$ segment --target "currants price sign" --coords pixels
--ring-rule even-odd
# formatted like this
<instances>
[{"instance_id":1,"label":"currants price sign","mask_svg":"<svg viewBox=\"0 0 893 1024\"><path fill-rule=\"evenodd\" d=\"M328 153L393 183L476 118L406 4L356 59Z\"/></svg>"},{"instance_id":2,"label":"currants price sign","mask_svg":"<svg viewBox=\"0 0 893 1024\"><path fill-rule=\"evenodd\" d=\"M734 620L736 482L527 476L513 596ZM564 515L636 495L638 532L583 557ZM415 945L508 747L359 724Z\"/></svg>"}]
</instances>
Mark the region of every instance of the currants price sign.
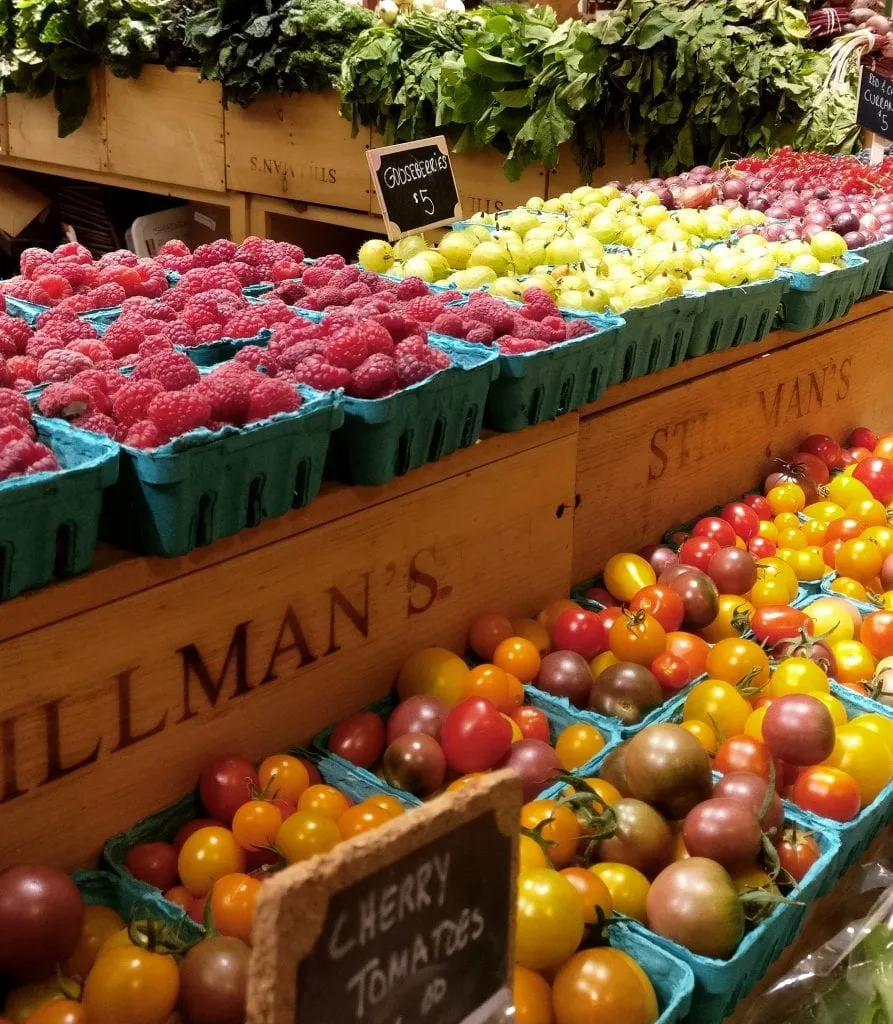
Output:
<instances>
[{"instance_id":1,"label":"currants price sign","mask_svg":"<svg viewBox=\"0 0 893 1024\"><path fill-rule=\"evenodd\" d=\"M521 799L520 780L507 770L467 784L461 790L444 795L334 849L331 853L289 868L265 882L255 910L247 1024L467 1024L492 1024L510 1008L518 828Z\"/></svg>"},{"instance_id":2,"label":"currants price sign","mask_svg":"<svg viewBox=\"0 0 893 1024\"><path fill-rule=\"evenodd\" d=\"M862 66L859 87L856 120L858 124L882 139L890 139L893 135L893 81L874 70ZM879 163L883 155L883 144L873 139L872 146L871 163Z\"/></svg>"},{"instance_id":3,"label":"currants price sign","mask_svg":"<svg viewBox=\"0 0 893 1024\"><path fill-rule=\"evenodd\" d=\"M367 151L367 158L386 227L387 236L391 241L426 229L449 224L463 217L446 139L441 136Z\"/></svg>"}]
</instances>

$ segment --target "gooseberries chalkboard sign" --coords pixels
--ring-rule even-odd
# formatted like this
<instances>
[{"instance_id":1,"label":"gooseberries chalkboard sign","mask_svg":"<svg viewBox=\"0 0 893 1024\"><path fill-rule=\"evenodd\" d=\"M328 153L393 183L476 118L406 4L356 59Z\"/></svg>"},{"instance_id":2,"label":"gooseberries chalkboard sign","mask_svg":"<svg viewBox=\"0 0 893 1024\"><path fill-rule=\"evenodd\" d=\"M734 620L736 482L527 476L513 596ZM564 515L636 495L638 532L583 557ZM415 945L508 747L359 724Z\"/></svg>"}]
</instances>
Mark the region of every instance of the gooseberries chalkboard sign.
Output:
<instances>
[{"instance_id":1,"label":"gooseberries chalkboard sign","mask_svg":"<svg viewBox=\"0 0 893 1024\"><path fill-rule=\"evenodd\" d=\"M392 240L430 228L447 225L461 219L462 212L446 139L441 136L366 151L388 238Z\"/></svg>"},{"instance_id":2,"label":"gooseberries chalkboard sign","mask_svg":"<svg viewBox=\"0 0 893 1024\"><path fill-rule=\"evenodd\" d=\"M893 80L875 71L863 66L861 70L856 117L857 124L883 139L890 139L893 135ZM872 163L879 162L883 154L883 144L872 146Z\"/></svg>"},{"instance_id":3,"label":"gooseberries chalkboard sign","mask_svg":"<svg viewBox=\"0 0 893 1024\"><path fill-rule=\"evenodd\" d=\"M520 783L514 773L502 772L466 785L335 848L330 854L287 869L263 884L255 915L247 1024L488 1024L510 1007L517 838L521 799Z\"/></svg>"}]
</instances>

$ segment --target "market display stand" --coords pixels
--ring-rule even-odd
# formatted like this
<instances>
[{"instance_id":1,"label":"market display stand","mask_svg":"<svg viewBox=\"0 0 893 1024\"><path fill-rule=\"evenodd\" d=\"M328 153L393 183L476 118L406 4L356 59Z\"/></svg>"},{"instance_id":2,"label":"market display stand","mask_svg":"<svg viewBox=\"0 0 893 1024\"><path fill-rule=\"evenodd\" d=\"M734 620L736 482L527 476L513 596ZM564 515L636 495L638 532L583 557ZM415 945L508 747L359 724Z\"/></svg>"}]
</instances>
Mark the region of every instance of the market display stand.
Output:
<instances>
[{"instance_id":1,"label":"market display stand","mask_svg":"<svg viewBox=\"0 0 893 1024\"><path fill-rule=\"evenodd\" d=\"M865 420L886 429L893 425L884 377L878 370L893 360L893 295L883 294L861 303L834 327L798 335L778 331L762 343L692 360L673 370L609 390L600 403L532 429L485 437L479 444L376 489L328 485L312 505L178 559L146 559L101 547L93 572L3 604L0 608L0 799L4 815L0 860L7 863L38 858L69 867L93 862L107 837L188 791L204 758L231 749L257 759L274 749L308 740L318 729L386 693L403 658L429 643L460 649L468 622L476 612L496 608L514 616L531 613L601 567L607 554L654 540L667 527L751 486L768 455L780 454L811 429L836 432ZM58 821L66 821L65 843L57 842Z\"/></svg>"},{"instance_id":2,"label":"market display stand","mask_svg":"<svg viewBox=\"0 0 893 1024\"><path fill-rule=\"evenodd\" d=\"M137 79L118 79L102 68L91 76L91 106L84 126L60 141L52 95L38 100L16 94L0 99L0 165L182 198L197 203L215 224L216 233L240 241L250 233L275 238L295 229L318 235L321 253L327 244L318 226L381 234L382 224L365 157L366 150L384 142L367 127L352 137L349 123L339 116L336 92L263 96L249 107L223 106L220 85L199 80L195 68L168 69L149 65ZM452 160L465 215L511 208L534 196L558 195L580 183L570 147L566 147L557 170L551 173L539 166L529 167L517 182L509 182L502 172L503 155L494 150L452 155ZM594 180L630 179L647 173L643 164L630 165L622 136L607 139L607 161Z\"/></svg>"}]
</instances>

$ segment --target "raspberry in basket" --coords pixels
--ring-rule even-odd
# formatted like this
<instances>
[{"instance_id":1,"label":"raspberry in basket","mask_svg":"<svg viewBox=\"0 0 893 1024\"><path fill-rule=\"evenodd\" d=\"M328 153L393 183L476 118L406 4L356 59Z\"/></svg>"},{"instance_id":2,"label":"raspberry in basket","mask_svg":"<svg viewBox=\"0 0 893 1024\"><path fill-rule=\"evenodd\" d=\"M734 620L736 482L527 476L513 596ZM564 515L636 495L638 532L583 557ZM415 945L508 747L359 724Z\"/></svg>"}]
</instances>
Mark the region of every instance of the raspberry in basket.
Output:
<instances>
[{"instance_id":1,"label":"raspberry in basket","mask_svg":"<svg viewBox=\"0 0 893 1024\"><path fill-rule=\"evenodd\" d=\"M147 418L154 423L163 438L170 439L194 429L207 426L211 419L211 407L209 401L202 395L194 391L168 391L156 395L149 404Z\"/></svg>"}]
</instances>

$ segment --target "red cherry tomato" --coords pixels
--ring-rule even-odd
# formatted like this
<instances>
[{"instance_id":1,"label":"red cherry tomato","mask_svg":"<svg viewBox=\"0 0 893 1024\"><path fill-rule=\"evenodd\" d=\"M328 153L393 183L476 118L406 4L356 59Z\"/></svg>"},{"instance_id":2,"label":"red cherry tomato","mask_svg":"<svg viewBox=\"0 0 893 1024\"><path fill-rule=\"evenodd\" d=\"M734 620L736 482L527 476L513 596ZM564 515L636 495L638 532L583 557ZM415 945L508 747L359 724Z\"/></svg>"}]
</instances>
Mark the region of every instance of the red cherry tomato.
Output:
<instances>
[{"instance_id":1,"label":"red cherry tomato","mask_svg":"<svg viewBox=\"0 0 893 1024\"><path fill-rule=\"evenodd\" d=\"M574 651L589 661L606 648L607 638L604 626L597 613L580 608L563 610L553 624L551 631L553 649Z\"/></svg>"},{"instance_id":2,"label":"red cherry tomato","mask_svg":"<svg viewBox=\"0 0 893 1024\"><path fill-rule=\"evenodd\" d=\"M793 784L791 795L791 800L799 807L823 817L842 822L849 821L858 814L861 806L861 799L858 784L853 777L838 769L827 765L818 765L802 769Z\"/></svg>"},{"instance_id":3,"label":"red cherry tomato","mask_svg":"<svg viewBox=\"0 0 893 1024\"><path fill-rule=\"evenodd\" d=\"M860 520L850 517L845 516L838 519L831 521L827 526L825 534L825 541L827 542L839 539L843 541L851 539L859 538L866 527Z\"/></svg>"},{"instance_id":4,"label":"red cherry tomato","mask_svg":"<svg viewBox=\"0 0 893 1024\"><path fill-rule=\"evenodd\" d=\"M713 767L715 771L725 774L736 772L744 772L756 775L768 781L771 774L772 756L767 746L752 736L746 735L739 735L728 738L720 745L714 758Z\"/></svg>"},{"instance_id":5,"label":"red cherry tomato","mask_svg":"<svg viewBox=\"0 0 893 1024\"><path fill-rule=\"evenodd\" d=\"M252 792L260 788L257 773L252 763L240 755L221 755L207 762L201 772L199 780L199 791L202 804L210 817L214 818L217 823L229 826L238 807L252 798Z\"/></svg>"},{"instance_id":6,"label":"red cherry tomato","mask_svg":"<svg viewBox=\"0 0 893 1024\"><path fill-rule=\"evenodd\" d=\"M711 558L721 549L718 542L710 537L692 536L681 544L678 552L680 564L692 566L706 572Z\"/></svg>"},{"instance_id":7,"label":"red cherry tomato","mask_svg":"<svg viewBox=\"0 0 893 1024\"><path fill-rule=\"evenodd\" d=\"M836 461L839 457L841 449L839 444L830 436L821 434L815 434L807 437L799 446L800 451L811 453L821 459L829 468L833 468Z\"/></svg>"},{"instance_id":8,"label":"red cherry tomato","mask_svg":"<svg viewBox=\"0 0 893 1024\"><path fill-rule=\"evenodd\" d=\"M597 613L602 623L606 637L614 623L622 615L622 609L619 605L605 608Z\"/></svg>"},{"instance_id":9,"label":"red cherry tomato","mask_svg":"<svg viewBox=\"0 0 893 1024\"><path fill-rule=\"evenodd\" d=\"M619 602L603 587L591 587L584 594L584 599L599 602L604 608L618 606Z\"/></svg>"},{"instance_id":10,"label":"red cherry tomato","mask_svg":"<svg viewBox=\"0 0 893 1024\"><path fill-rule=\"evenodd\" d=\"M507 753L512 743L512 729L509 720L499 712L497 706L485 698L471 697L461 702L450 711L443 724L441 735L441 743L449 768L461 774L473 772L488 771Z\"/></svg>"},{"instance_id":11,"label":"red cherry tomato","mask_svg":"<svg viewBox=\"0 0 893 1024\"><path fill-rule=\"evenodd\" d=\"M677 691L687 685L692 678L688 664L680 657L665 651L656 657L650 666L650 670L663 688L672 691Z\"/></svg>"},{"instance_id":12,"label":"red cherry tomato","mask_svg":"<svg viewBox=\"0 0 893 1024\"><path fill-rule=\"evenodd\" d=\"M364 711L349 716L340 722L330 734L327 743L330 752L362 768L372 769L383 754L386 743L386 727L381 718L372 711Z\"/></svg>"},{"instance_id":13,"label":"red cherry tomato","mask_svg":"<svg viewBox=\"0 0 893 1024\"><path fill-rule=\"evenodd\" d=\"M666 652L681 658L688 666L692 679L705 672L707 658L711 646L702 638L686 632L675 631L667 633L666 642Z\"/></svg>"},{"instance_id":14,"label":"red cherry tomato","mask_svg":"<svg viewBox=\"0 0 893 1024\"><path fill-rule=\"evenodd\" d=\"M707 537L714 540L722 547L734 546L736 534L730 524L717 516L708 516L699 520L694 526L691 532L693 537Z\"/></svg>"},{"instance_id":15,"label":"red cherry tomato","mask_svg":"<svg viewBox=\"0 0 893 1024\"><path fill-rule=\"evenodd\" d=\"M768 539L758 535L750 538L747 542L747 551L757 559L774 556L777 550L777 545Z\"/></svg>"},{"instance_id":16,"label":"red cherry tomato","mask_svg":"<svg viewBox=\"0 0 893 1024\"><path fill-rule=\"evenodd\" d=\"M860 640L877 660L893 655L893 613L885 610L879 610L868 614L863 621L859 635Z\"/></svg>"},{"instance_id":17,"label":"red cherry tomato","mask_svg":"<svg viewBox=\"0 0 893 1024\"><path fill-rule=\"evenodd\" d=\"M830 471L828 465L818 456L810 452L800 450L795 453L790 461L810 478L817 485L827 484L830 479Z\"/></svg>"},{"instance_id":18,"label":"red cherry tomato","mask_svg":"<svg viewBox=\"0 0 893 1024\"><path fill-rule=\"evenodd\" d=\"M721 515L723 519L731 524L737 535L746 541L757 534L759 527L759 516L753 508L742 502L732 502L723 508Z\"/></svg>"},{"instance_id":19,"label":"red cherry tomato","mask_svg":"<svg viewBox=\"0 0 893 1024\"><path fill-rule=\"evenodd\" d=\"M877 434L866 427L862 426L854 429L849 436L848 443L850 447L862 447L873 451L877 445L879 438Z\"/></svg>"},{"instance_id":20,"label":"red cherry tomato","mask_svg":"<svg viewBox=\"0 0 893 1024\"><path fill-rule=\"evenodd\" d=\"M842 451L841 456L841 462L845 465L859 463L871 457L872 452L865 448L861 447L847 449Z\"/></svg>"},{"instance_id":21,"label":"red cherry tomato","mask_svg":"<svg viewBox=\"0 0 893 1024\"><path fill-rule=\"evenodd\" d=\"M529 706L516 707L511 713L510 716L522 733L523 738L539 740L546 743L550 743L550 729L548 717L542 710Z\"/></svg>"},{"instance_id":22,"label":"red cherry tomato","mask_svg":"<svg viewBox=\"0 0 893 1024\"><path fill-rule=\"evenodd\" d=\"M642 588L629 603L629 610L634 613L643 610L657 620L667 632L679 629L683 619L685 610L684 602L681 596L667 586L660 584L655 584Z\"/></svg>"},{"instance_id":23,"label":"red cherry tomato","mask_svg":"<svg viewBox=\"0 0 893 1024\"><path fill-rule=\"evenodd\" d=\"M853 477L865 485L871 492L873 496L884 504L890 503L893 498L893 460L879 457L870 457L858 463L853 472Z\"/></svg>"},{"instance_id":24,"label":"red cherry tomato","mask_svg":"<svg viewBox=\"0 0 893 1024\"><path fill-rule=\"evenodd\" d=\"M757 642L770 648L783 639L796 638L802 629L811 637L814 633L814 621L804 612L786 605L772 605L757 609L751 617L750 627Z\"/></svg>"},{"instance_id":25,"label":"red cherry tomato","mask_svg":"<svg viewBox=\"0 0 893 1024\"><path fill-rule=\"evenodd\" d=\"M759 520L769 520L773 519L773 514L771 506L765 496L761 494L752 493L746 495L742 498L742 502L752 508L757 513Z\"/></svg>"},{"instance_id":26,"label":"red cherry tomato","mask_svg":"<svg viewBox=\"0 0 893 1024\"><path fill-rule=\"evenodd\" d=\"M133 877L163 891L175 886L178 876L177 867L178 849L171 843L159 842L139 843L130 849L125 858L125 865Z\"/></svg>"},{"instance_id":27,"label":"red cherry tomato","mask_svg":"<svg viewBox=\"0 0 893 1024\"><path fill-rule=\"evenodd\" d=\"M844 542L841 538L825 543L822 547L822 552L824 563L832 569L836 568L837 555Z\"/></svg>"},{"instance_id":28,"label":"red cherry tomato","mask_svg":"<svg viewBox=\"0 0 893 1024\"><path fill-rule=\"evenodd\" d=\"M820 857L820 849L815 839L809 833L803 832L795 828L790 828L785 830L782 838L776 847L781 867L790 874L795 881L799 882Z\"/></svg>"}]
</instances>

